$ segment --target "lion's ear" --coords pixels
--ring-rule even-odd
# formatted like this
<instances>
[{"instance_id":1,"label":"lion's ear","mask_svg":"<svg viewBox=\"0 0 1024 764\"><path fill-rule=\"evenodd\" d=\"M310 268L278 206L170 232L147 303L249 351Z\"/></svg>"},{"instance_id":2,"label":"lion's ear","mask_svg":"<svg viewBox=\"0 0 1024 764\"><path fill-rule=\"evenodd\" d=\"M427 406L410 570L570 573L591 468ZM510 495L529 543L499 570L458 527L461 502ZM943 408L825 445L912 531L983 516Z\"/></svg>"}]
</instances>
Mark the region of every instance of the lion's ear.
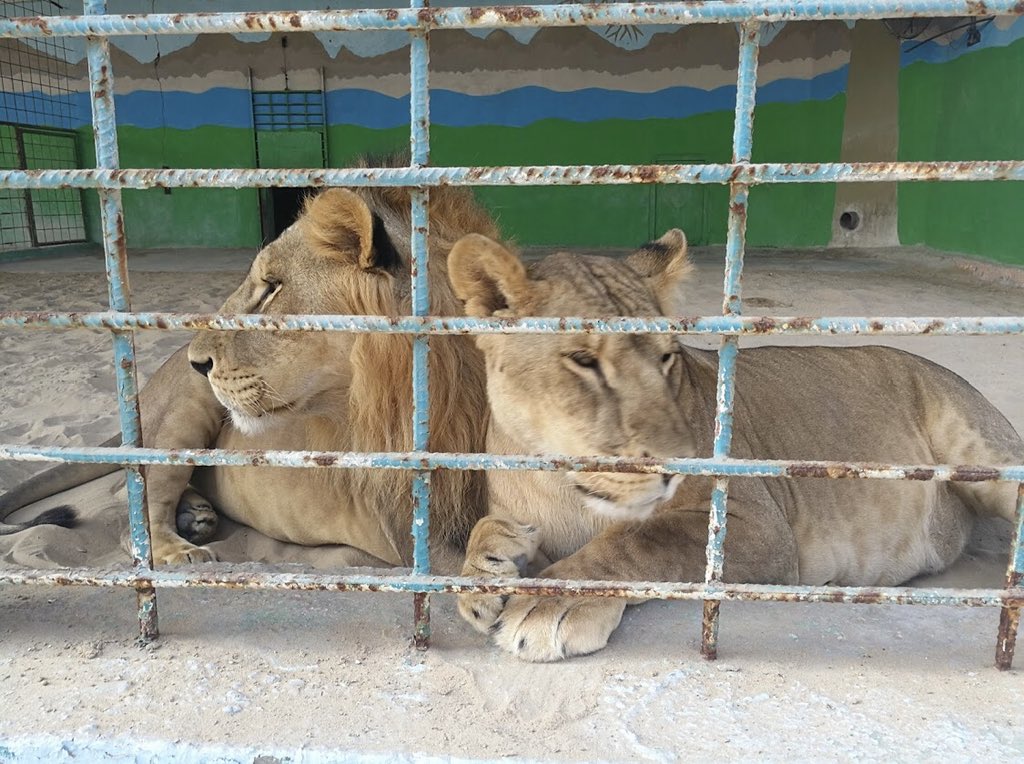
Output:
<instances>
[{"instance_id":1,"label":"lion's ear","mask_svg":"<svg viewBox=\"0 0 1024 764\"><path fill-rule=\"evenodd\" d=\"M351 261L364 270L393 270L399 263L399 257L387 233L380 217L373 214L365 202L357 194L345 189L336 188L327 190L307 200L304 212L308 239L314 250L328 257L339 258Z\"/></svg>"},{"instance_id":2,"label":"lion's ear","mask_svg":"<svg viewBox=\"0 0 1024 764\"><path fill-rule=\"evenodd\" d=\"M680 285L689 278L693 270L693 266L687 255L687 241L684 233L678 229L671 229L658 239L643 245L634 253L627 258L627 263L642 276L646 278L662 310L665 315L677 315L683 310Z\"/></svg>"},{"instance_id":3,"label":"lion's ear","mask_svg":"<svg viewBox=\"0 0 1024 764\"><path fill-rule=\"evenodd\" d=\"M448 257L448 271L453 290L458 298L464 301L466 314L470 316L489 317L502 310L515 311L525 303L530 293L530 282L521 261L501 245L480 234L468 234L457 241Z\"/></svg>"}]
</instances>

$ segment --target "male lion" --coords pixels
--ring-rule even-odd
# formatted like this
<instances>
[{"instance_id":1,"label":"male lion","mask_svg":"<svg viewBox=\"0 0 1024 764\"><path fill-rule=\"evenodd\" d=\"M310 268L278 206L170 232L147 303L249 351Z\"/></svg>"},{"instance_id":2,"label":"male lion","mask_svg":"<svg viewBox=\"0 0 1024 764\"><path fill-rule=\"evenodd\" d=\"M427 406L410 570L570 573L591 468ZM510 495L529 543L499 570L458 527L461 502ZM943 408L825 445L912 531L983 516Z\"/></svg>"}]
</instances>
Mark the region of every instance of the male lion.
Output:
<instances>
[{"instance_id":1,"label":"male lion","mask_svg":"<svg viewBox=\"0 0 1024 764\"><path fill-rule=\"evenodd\" d=\"M740 458L972 464L1020 464L1024 445L1009 423L983 396L957 375L924 359L891 348L762 347L738 354L732 454ZM491 421L486 447L489 452L676 457L712 454L718 356L663 335L480 335L476 340L486 359ZM731 481L724 578L731 582L821 585L895 585L950 565L963 551L976 515L1014 516L1015 487L1007 484L751 478ZM463 575L514 576L532 562L545 578L703 581L711 478L647 474L521 472L488 473L490 508L470 536ZM689 271L684 234L674 229L623 261L559 253L529 266L483 235L469 235L458 242L449 257L450 279L468 314L481 317L681 315L677 286ZM503 648L528 661L550 661L602 649L620 621L626 602L612 599L465 594L458 599L461 615Z\"/></svg>"},{"instance_id":2,"label":"male lion","mask_svg":"<svg viewBox=\"0 0 1024 764\"><path fill-rule=\"evenodd\" d=\"M206 332L200 332L159 369L140 394L144 445L161 448L298 449L356 451L403 451L411 449L411 336L325 332ZM154 557L158 565L214 559L211 550L188 542L176 533L176 506L180 529L197 542L210 535L214 516L209 506L275 539L306 545L345 544L352 548L350 564L411 564L411 474L405 471L220 467L150 466L146 470ZM407 189L330 189L310 199L298 221L257 255L244 281L222 306L224 313L400 315L410 313L410 196ZM432 450L470 453L481 450L487 419L482 358L468 337L435 337L430 344ZM470 231L497 237L496 226L465 189L438 188L429 197L431 311L452 316L461 309L446 279L446 256L453 242ZM432 549L438 570L457 570L469 530L484 511L484 477L477 472L442 471L432 479ZM0 518L25 505L118 469L111 465L62 465L26 482L0 500Z\"/></svg>"}]
</instances>

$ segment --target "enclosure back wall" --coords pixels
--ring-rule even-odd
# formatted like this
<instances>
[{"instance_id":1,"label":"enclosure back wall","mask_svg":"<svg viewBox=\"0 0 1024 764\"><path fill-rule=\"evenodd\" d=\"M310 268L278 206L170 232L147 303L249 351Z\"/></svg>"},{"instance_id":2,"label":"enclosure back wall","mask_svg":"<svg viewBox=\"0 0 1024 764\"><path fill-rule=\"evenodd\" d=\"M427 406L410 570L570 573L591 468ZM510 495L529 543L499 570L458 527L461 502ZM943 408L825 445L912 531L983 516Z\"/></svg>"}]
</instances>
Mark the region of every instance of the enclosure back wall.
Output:
<instances>
[{"instance_id":1,"label":"enclosure back wall","mask_svg":"<svg viewBox=\"0 0 1024 764\"><path fill-rule=\"evenodd\" d=\"M732 24L683 27L616 27L435 31L432 37L432 162L439 165L596 164L730 161L738 34ZM121 160L125 167L343 167L358 153L406 146L408 125L408 37L402 33L344 33L120 37L112 40ZM1024 155L1022 131L1003 128L1024 117L1024 81L1005 75L1024 68L1024 24L1007 17L983 26L981 42L968 48L964 37L901 45L878 21L789 23L768 26L760 58L753 161L809 161L1016 159ZM747 243L768 246L873 245L903 242L1022 263L1018 210L1024 198L1017 184L960 183L874 188L822 185L755 188ZM725 242L727 189L721 186L674 186L484 189L477 192L520 243L592 246L630 246L672 226L682 226L695 244ZM295 203L285 191L176 189L124 192L130 247L255 247L274 230L273 214ZM64 39L77 94L48 93L74 107L82 166L93 166L83 42ZM13 73L2 75L0 121L19 122L16 108L33 96ZM99 217L94 194L84 194L89 239L99 241ZM858 212L863 226L852 236L836 222L847 208ZM0 46L39 52L41 41L7 39ZM112 12L148 12L149 3L118 2ZM267 7L266 3L234 2L217 9ZM207 10L184 0L174 10Z\"/></svg>"}]
</instances>

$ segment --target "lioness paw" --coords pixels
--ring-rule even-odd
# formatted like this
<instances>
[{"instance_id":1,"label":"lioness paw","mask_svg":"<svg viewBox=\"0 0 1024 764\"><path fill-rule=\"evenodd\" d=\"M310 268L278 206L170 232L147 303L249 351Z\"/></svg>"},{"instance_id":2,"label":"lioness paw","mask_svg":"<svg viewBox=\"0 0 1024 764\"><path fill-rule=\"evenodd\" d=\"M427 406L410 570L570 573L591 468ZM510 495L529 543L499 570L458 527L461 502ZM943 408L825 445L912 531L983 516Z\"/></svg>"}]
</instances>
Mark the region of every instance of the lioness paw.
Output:
<instances>
[{"instance_id":1,"label":"lioness paw","mask_svg":"<svg viewBox=\"0 0 1024 764\"><path fill-rule=\"evenodd\" d=\"M536 527L494 517L484 517L475 527L470 537L465 563L462 570L462 576L487 577L513 577L523 575L529 562L535 556L539 542L539 531ZM506 596L479 594L463 594L458 596L458 609L463 618L482 633L490 633L507 600Z\"/></svg>"},{"instance_id":2,"label":"lioness paw","mask_svg":"<svg viewBox=\"0 0 1024 764\"><path fill-rule=\"evenodd\" d=\"M180 543L162 545L154 548L154 562L158 565L177 565L206 562L212 562L217 560L216 554L207 547L197 546L181 540Z\"/></svg>"},{"instance_id":3,"label":"lioness paw","mask_svg":"<svg viewBox=\"0 0 1024 764\"><path fill-rule=\"evenodd\" d=\"M510 597L493 630L495 644L521 659L533 662L552 662L573 656L591 653L603 648L620 622L625 606L625 601L599 598L523 596Z\"/></svg>"},{"instance_id":4,"label":"lioness paw","mask_svg":"<svg viewBox=\"0 0 1024 764\"><path fill-rule=\"evenodd\" d=\"M176 513L176 527L178 532L184 539L193 544L200 545L210 541L216 533L219 519L211 504L204 498L190 489L185 492L178 503Z\"/></svg>"}]
</instances>

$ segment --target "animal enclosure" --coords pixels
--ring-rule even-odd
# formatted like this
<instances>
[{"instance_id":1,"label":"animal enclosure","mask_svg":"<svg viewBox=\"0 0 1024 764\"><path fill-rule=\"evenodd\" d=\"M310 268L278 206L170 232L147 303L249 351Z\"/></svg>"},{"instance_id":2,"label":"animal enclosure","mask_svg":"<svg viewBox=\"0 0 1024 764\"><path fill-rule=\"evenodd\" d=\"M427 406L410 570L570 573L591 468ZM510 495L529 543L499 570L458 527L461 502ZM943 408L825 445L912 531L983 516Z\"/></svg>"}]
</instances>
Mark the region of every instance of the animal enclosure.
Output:
<instances>
[{"instance_id":1,"label":"animal enclosure","mask_svg":"<svg viewBox=\"0 0 1024 764\"><path fill-rule=\"evenodd\" d=\"M703 600L702 654L712 659L717 653L719 603L729 600L754 600L994 606L1002 609L996 656L1000 668L1010 667L1022 595L1021 491L1007 588L972 590L782 586L727 584L722 581L730 477L992 481L1024 482L1024 465L996 469L986 465L915 465L730 459L736 357L743 335L905 335L1022 334L1024 317L976 318L921 316L873 317L754 317L743 314L741 284L750 189L765 184L1024 181L1024 161L804 163L752 163L753 122L761 28L768 22L820 19L905 18L928 15L1022 14L1019 4L1002 1L985 4L933 0L901 3L823 3L812 7L791 3L732 2L438 8L418 4L402 9L280 13L106 15L103 0L86 0L85 16L2 20L0 36L11 38L86 38L97 165L91 169L0 170L0 188L17 190L96 189L101 202L110 310L96 313L0 313L0 327L17 330L87 327L112 331L124 446L117 448L67 448L0 445L0 459L123 463L127 468L134 563L132 569L101 573L89 570L2 572L0 582L128 587L138 591L140 628L144 640L157 637L156 590L165 587L361 590L411 594L416 601L415 640L424 647L429 643L429 594L466 591ZM583 24L739 24L740 38L731 163L686 164L442 167L430 165L430 30L562 26ZM411 165L395 169L120 169L113 96L115 85L108 44L111 35L244 32L283 28L297 32L381 30L405 31L411 36ZM636 185L659 188L727 186L729 195L725 270L721 316L591 320L568 316L512 321L430 316L427 281L427 205L431 187L446 185L487 186ZM216 316L140 313L131 311L122 189L282 187L413 186L413 315L397 318L366 316ZM660 460L571 456L546 458L427 452L429 434L427 361L430 334L509 332L710 334L721 336L714 453L711 459ZM414 451L407 453L168 451L141 448L133 331L163 329L382 332L416 334L413 371ZM428 559L431 469L597 470L715 476L717 480L710 510L705 582L677 584L611 581L492 580L431 576ZM153 570L140 464L249 465L255 460L265 465L317 469L373 467L416 471L413 493L415 564L411 576L233 574Z\"/></svg>"}]
</instances>

